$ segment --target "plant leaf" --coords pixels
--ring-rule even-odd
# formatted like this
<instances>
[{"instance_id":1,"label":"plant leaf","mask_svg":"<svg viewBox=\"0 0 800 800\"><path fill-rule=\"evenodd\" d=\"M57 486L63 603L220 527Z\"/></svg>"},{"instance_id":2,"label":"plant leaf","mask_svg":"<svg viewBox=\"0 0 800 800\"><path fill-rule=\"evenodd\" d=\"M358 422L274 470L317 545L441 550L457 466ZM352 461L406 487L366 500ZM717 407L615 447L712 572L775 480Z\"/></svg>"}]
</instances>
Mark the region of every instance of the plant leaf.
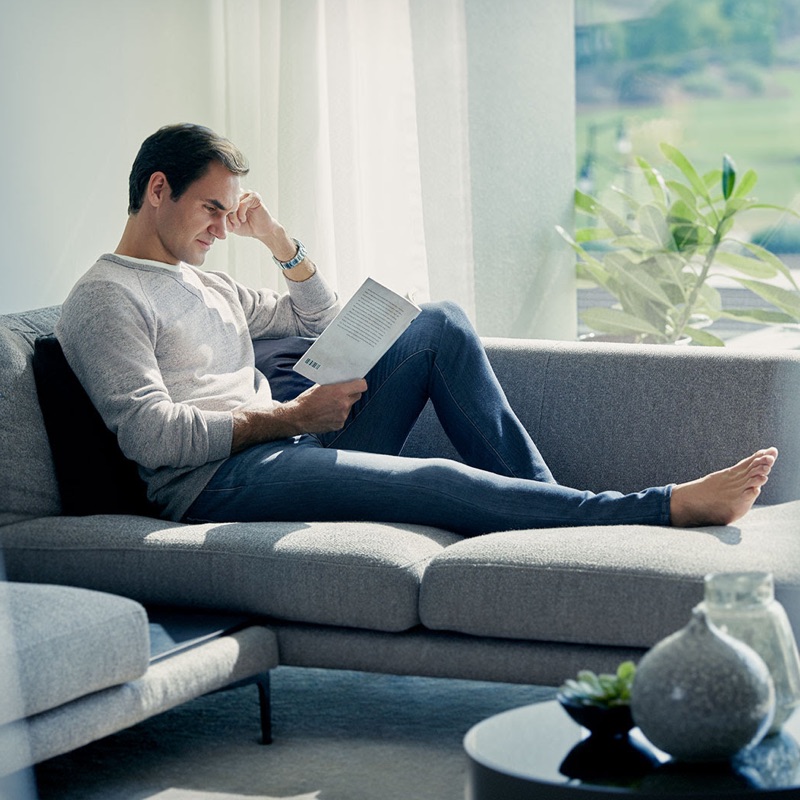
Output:
<instances>
[{"instance_id":1,"label":"plant leaf","mask_svg":"<svg viewBox=\"0 0 800 800\"><path fill-rule=\"evenodd\" d=\"M800 292L787 290L773 285L752 280L744 279L733 276L733 279L743 286L769 302L792 317L794 322L800 322Z\"/></svg>"},{"instance_id":2,"label":"plant leaf","mask_svg":"<svg viewBox=\"0 0 800 800\"><path fill-rule=\"evenodd\" d=\"M770 251L763 247L754 243L746 242L741 244L760 259L771 264L790 281L793 286L797 289L797 285L790 269L780 258Z\"/></svg>"},{"instance_id":3,"label":"plant leaf","mask_svg":"<svg viewBox=\"0 0 800 800\"><path fill-rule=\"evenodd\" d=\"M646 204L641 207L637 216L637 220L642 234L662 248L667 248L672 244L672 239L666 217L661 209L657 206L653 204Z\"/></svg>"},{"instance_id":4,"label":"plant leaf","mask_svg":"<svg viewBox=\"0 0 800 800\"><path fill-rule=\"evenodd\" d=\"M696 207L688 204L682 199L678 199L669 209L668 218L670 222L675 221L684 221L694 223L700 218L705 222L705 218L700 215Z\"/></svg>"},{"instance_id":5,"label":"plant leaf","mask_svg":"<svg viewBox=\"0 0 800 800\"><path fill-rule=\"evenodd\" d=\"M576 230L575 235L575 241L578 243L583 243L593 241L601 241L609 238L613 235L611 230L607 228L586 227Z\"/></svg>"},{"instance_id":6,"label":"plant leaf","mask_svg":"<svg viewBox=\"0 0 800 800\"><path fill-rule=\"evenodd\" d=\"M667 206L670 202L670 196L668 186L664 178L660 172L652 167L644 158L637 157L637 163L643 174L652 192L654 200L661 205Z\"/></svg>"},{"instance_id":7,"label":"plant leaf","mask_svg":"<svg viewBox=\"0 0 800 800\"><path fill-rule=\"evenodd\" d=\"M689 326L683 328L682 333L691 337L693 343L704 346L713 346L724 347L725 343L722 339L710 333L704 329L700 329Z\"/></svg>"},{"instance_id":8,"label":"plant leaf","mask_svg":"<svg viewBox=\"0 0 800 800\"><path fill-rule=\"evenodd\" d=\"M723 197L726 201L730 198L735 186L736 178L736 171L734 162L726 153L723 157L722 184L722 191Z\"/></svg>"},{"instance_id":9,"label":"plant leaf","mask_svg":"<svg viewBox=\"0 0 800 800\"><path fill-rule=\"evenodd\" d=\"M682 292L684 301L686 296L684 282L682 278L685 261L681 256L673 252L659 253L654 256L653 261L661 273L665 275L667 280Z\"/></svg>"},{"instance_id":10,"label":"plant leaf","mask_svg":"<svg viewBox=\"0 0 800 800\"><path fill-rule=\"evenodd\" d=\"M719 315L723 318L734 319L738 321L772 325L777 324L792 324L796 322L795 318L782 312L765 309L726 309Z\"/></svg>"},{"instance_id":11,"label":"plant leaf","mask_svg":"<svg viewBox=\"0 0 800 800\"><path fill-rule=\"evenodd\" d=\"M623 190L616 186L613 185L609 188L618 195L634 213L638 210L642 203L634 197Z\"/></svg>"},{"instance_id":12,"label":"plant leaf","mask_svg":"<svg viewBox=\"0 0 800 800\"><path fill-rule=\"evenodd\" d=\"M702 175L702 180L707 189L710 190L718 184L721 184L722 176L722 169L713 169Z\"/></svg>"},{"instance_id":13,"label":"plant leaf","mask_svg":"<svg viewBox=\"0 0 800 800\"><path fill-rule=\"evenodd\" d=\"M690 320L690 324L697 314L704 314L713 320L719 317L722 307L722 300L720 292L714 287L707 283L700 288L697 299L701 302L696 306L696 312Z\"/></svg>"},{"instance_id":14,"label":"plant leaf","mask_svg":"<svg viewBox=\"0 0 800 800\"><path fill-rule=\"evenodd\" d=\"M657 281L653 278L637 264L629 262L625 264L622 259L618 259L614 265L618 273L623 273L625 283L629 288L650 299L665 305L672 305L670 300ZM620 275L615 276L618 280Z\"/></svg>"},{"instance_id":15,"label":"plant leaf","mask_svg":"<svg viewBox=\"0 0 800 800\"><path fill-rule=\"evenodd\" d=\"M692 223L684 220L680 220L672 223L672 234L675 248L680 251L695 248L709 241L710 237L705 225Z\"/></svg>"},{"instance_id":16,"label":"plant leaf","mask_svg":"<svg viewBox=\"0 0 800 800\"><path fill-rule=\"evenodd\" d=\"M758 180L756 172L752 169L748 169L742 178L734 193L734 197L745 197L755 186Z\"/></svg>"},{"instance_id":17,"label":"plant leaf","mask_svg":"<svg viewBox=\"0 0 800 800\"><path fill-rule=\"evenodd\" d=\"M669 161L671 161L685 176L697 194L706 199L709 204L711 204L711 200L706 186L694 167L685 155L675 147L666 143L661 143L660 148Z\"/></svg>"},{"instance_id":18,"label":"plant leaf","mask_svg":"<svg viewBox=\"0 0 800 800\"><path fill-rule=\"evenodd\" d=\"M772 264L757 258L744 256L738 254L718 251L716 254L715 261L733 268L742 273L751 277L762 279L770 279L775 277L778 273L776 267Z\"/></svg>"},{"instance_id":19,"label":"plant leaf","mask_svg":"<svg viewBox=\"0 0 800 800\"><path fill-rule=\"evenodd\" d=\"M596 199L575 189L575 208L593 216L601 218L612 231L617 236L630 234L632 231L629 225L620 216Z\"/></svg>"},{"instance_id":20,"label":"plant leaf","mask_svg":"<svg viewBox=\"0 0 800 800\"><path fill-rule=\"evenodd\" d=\"M616 674L619 680L629 684L632 683L636 670L636 664L632 661L625 661L620 664L617 669Z\"/></svg>"},{"instance_id":21,"label":"plant leaf","mask_svg":"<svg viewBox=\"0 0 800 800\"><path fill-rule=\"evenodd\" d=\"M593 281L597 286L605 287L608 283L610 277L602 262L592 256L572 238L572 237L562 226L556 225L556 230L560 235L580 257L581 261L578 264L578 272L580 276L582 270L589 279Z\"/></svg>"},{"instance_id":22,"label":"plant leaf","mask_svg":"<svg viewBox=\"0 0 800 800\"><path fill-rule=\"evenodd\" d=\"M790 207L773 204L759 203L750 203L747 209L766 209L779 211L791 215L800 219L800 213Z\"/></svg>"},{"instance_id":23,"label":"plant leaf","mask_svg":"<svg viewBox=\"0 0 800 800\"><path fill-rule=\"evenodd\" d=\"M668 188L673 192L691 208L697 211L697 200L696 196L688 186L678 181L669 180L667 183Z\"/></svg>"},{"instance_id":24,"label":"plant leaf","mask_svg":"<svg viewBox=\"0 0 800 800\"><path fill-rule=\"evenodd\" d=\"M631 315L618 309L608 308L591 308L585 310L581 315L582 321L594 330L609 333L644 333L663 338L663 333L653 326L646 320Z\"/></svg>"},{"instance_id":25,"label":"plant leaf","mask_svg":"<svg viewBox=\"0 0 800 800\"><path fill-rule=\"evenodd\" d=\"M574 200L575 208L591 215L595 215L596 211L597 201L592 197L576 189L574 195Z\"/></svg>"},{"instance_id":26,"label":"plant leaf","mask_svg":"<svg viewBox=\"0 0 800 800\"><path fill-rule=\"evenodd\" d=\"M655 244L653 240L637 233L631 235L623 236L616 238L611 241L611 245L616 248L620 248L632 251L638 254L647 253L652 250Z\"/></svg>"}]
</instances>

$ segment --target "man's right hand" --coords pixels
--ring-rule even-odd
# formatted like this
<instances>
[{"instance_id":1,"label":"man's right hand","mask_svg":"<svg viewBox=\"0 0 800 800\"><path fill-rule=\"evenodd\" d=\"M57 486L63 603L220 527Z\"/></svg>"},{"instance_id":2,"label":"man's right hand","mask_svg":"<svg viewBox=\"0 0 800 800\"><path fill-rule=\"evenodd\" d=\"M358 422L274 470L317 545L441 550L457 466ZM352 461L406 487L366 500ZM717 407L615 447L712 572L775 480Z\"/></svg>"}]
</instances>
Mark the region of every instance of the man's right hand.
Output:
<instances>
[{"instance_id":1,"label":"man's right hand","mask_svg":"<svg viewBox=\"0 0 800 800\"><path fill-rule=\"evenodd\" d=\"M326 385L314 385L292 400L269 409L246 409L233 412L234 424L232 446L232 454L256 444L306 433L323 433L342 429L352 407L367 389L366 381L361 378L349 382Z\"/></svg>"}]
</instances>

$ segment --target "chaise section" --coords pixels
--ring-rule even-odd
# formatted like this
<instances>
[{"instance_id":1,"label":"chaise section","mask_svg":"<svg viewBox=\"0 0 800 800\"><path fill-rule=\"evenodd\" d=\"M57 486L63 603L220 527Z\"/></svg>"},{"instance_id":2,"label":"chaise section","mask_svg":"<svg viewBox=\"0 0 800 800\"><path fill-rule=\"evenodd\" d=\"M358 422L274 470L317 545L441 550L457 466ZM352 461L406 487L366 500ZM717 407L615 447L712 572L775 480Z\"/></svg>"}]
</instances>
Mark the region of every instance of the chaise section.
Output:
<instances>
[{"instance_id":1,"label":"chaise section","mask_svg":"<svg viewBox=\"0 0 800 800\"><path fill-rule=\"evenodd\" d=\"M455 534L423 526L368 523L241 523L185 525L134 516L104 515L88 517L62 517L28 520L0 527L0 546L4 551L7 573L11 580L59 583L115 592L149 605L172 605L246 612L284 620L400 632L419 624L419 588L424 570L432 558L461 538Z\"/></svg>"},{"instance_id":2,"label":"chaise section","mask_svg":"<svg viewBox=\"0 0 800 800\"><path fill-rule=\"evenodd\" d=\"M800 622L800 500L780 505L758 507L734 526L688 529L636 526L596 527L517 531L464 540L434 558L426 570L421 589L420 614L423 625L430 629L488 637L596 645L648 647L686 624L692 607L703 598L703 578L707 572L761 570L774 573L780 598L796 625Z\"/></svg>"},{"instance_id":3,"label":"chaise section","mask_svg":"<svg viewBox=\"0 0 800 800\"><path fill-rule=\"evenodd\" d=\"M65 753L201 696L253 678L277 666L278 660L276 638L272 630L254 624L152 664L143 676L135 680L84 696L74 701L27 718L26 731L29 748L27 752L4 753L5 759L1 767L9 771Z\"/></svg>"},{"instance_id":4,"label":"chaise section","mask_svg":"<svg viewBox=\"0 0 800 800\"><path fill-rule=\"evenodd\" d=\"M6 616L5 625L12 635L19 664L19 689L21 697L18 719L51 709L88 694L140 678L146 672L150 656L148 621L144 607L132 600L104 593L64 586L0 582L0 611ZM0 717L0 726L15 719Z\"/></svg>"}]
</instances>

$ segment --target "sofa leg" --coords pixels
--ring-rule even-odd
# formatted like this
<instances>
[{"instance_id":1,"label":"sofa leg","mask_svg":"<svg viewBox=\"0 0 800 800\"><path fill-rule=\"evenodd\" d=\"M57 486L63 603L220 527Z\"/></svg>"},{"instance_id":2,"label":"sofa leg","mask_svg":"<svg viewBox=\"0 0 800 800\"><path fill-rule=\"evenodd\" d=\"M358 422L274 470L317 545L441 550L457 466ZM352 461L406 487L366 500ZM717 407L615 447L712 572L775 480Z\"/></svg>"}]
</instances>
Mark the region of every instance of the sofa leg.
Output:
<instances>
[{"instance_id":1,"label":"sofa leg","mask_svg":"<svg viewBox=\"0 0 800 800\"><path fill-rule=\"evenodd\" d=\"M260 714L262 737L261 744L267 745L272 743L271 703L270 684L270 674L268 672L260 674L256 678L256 682L259 696Z\"/></svg>"}]
</instances>

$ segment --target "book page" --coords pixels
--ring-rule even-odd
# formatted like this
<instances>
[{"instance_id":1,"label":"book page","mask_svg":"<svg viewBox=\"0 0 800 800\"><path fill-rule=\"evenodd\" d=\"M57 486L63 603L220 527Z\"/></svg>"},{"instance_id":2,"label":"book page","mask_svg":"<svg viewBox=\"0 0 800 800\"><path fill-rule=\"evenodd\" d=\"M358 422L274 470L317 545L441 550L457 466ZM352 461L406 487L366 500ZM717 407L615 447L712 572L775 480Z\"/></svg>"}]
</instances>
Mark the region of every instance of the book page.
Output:
<instances>
[{"instance_id":1,"label":"book page","mask_svg":"<svg viewBox=\"0 0 800 800\"><path fill-rule=\"evenodd\" d=\"M414 303L368 277L362 285L294 367L295 371L318 384L338 383L364 377L421 311Z\"/></svg>"}]
</instances>

